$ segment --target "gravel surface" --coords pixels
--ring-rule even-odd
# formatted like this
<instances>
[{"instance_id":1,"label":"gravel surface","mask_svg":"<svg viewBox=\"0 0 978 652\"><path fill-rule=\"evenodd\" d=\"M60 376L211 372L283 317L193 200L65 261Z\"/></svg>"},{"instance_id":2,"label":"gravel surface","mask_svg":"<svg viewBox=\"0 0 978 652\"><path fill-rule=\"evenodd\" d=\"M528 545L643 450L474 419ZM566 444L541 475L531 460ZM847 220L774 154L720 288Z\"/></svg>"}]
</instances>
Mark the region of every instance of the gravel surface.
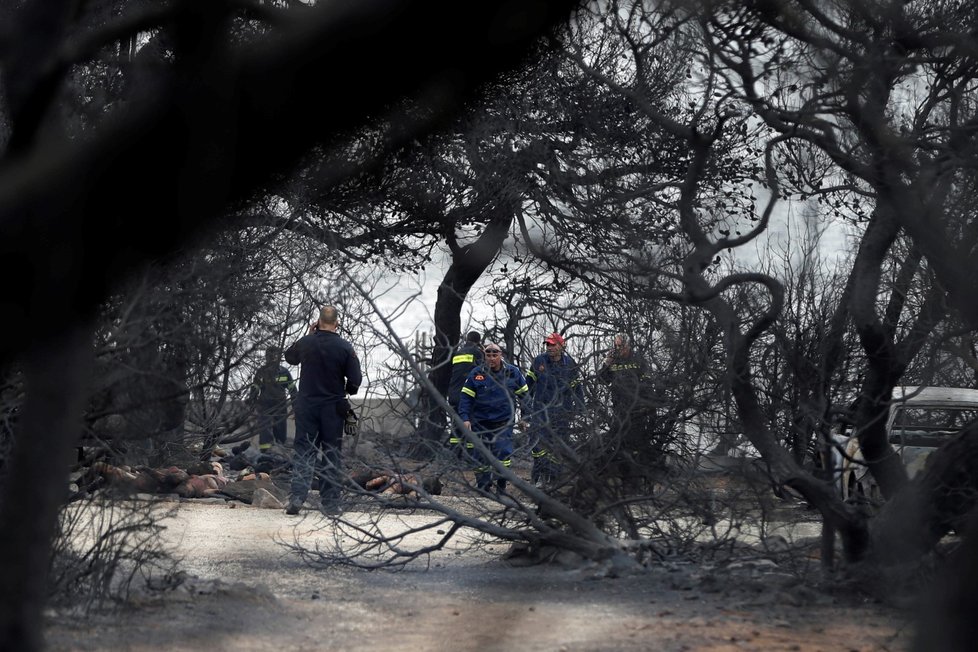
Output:
<instances>
[{"instance_id":1,"label":"gravel surface","mask_svg":"<svg viewBox=\"0 0 978 652\"><path fill-rule=\"evenodd\" d=\"M756 650L840 651L905 650L910 648L909 616L881 605L813 590L765 559L723 568L703 568L681 563L665 564L614 579L588 566L573 568L554 564L522 566L500 559L509 546L466 532L422 564L397 571L365 571L334 566L321 568L306 563L289 545L300 544L306 550L331 542L335 525L314 512L291 518L279 510L253 508L237 503L180 502L163 536L183 559L184 581L170 591L134 594L131 604L118 612L77 617L65 612L50 613L49 649L71 651L324 650L447 651ZM383 515L384 528L423 523L434 516L420 512L409 514L391 510ZM366 514L345 514L352 521L366 522Z\"/></svg>"}]
</instances>

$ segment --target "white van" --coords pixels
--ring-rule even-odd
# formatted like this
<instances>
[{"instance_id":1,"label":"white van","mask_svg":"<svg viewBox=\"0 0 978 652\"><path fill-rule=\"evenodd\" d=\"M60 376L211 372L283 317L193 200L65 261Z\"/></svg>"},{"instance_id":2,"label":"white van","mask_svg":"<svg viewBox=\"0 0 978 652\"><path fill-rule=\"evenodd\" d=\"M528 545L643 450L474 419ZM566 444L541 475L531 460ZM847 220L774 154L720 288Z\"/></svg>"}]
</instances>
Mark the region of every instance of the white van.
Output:
<instances>
[{"instance_id":1,"label":"white van","mask_svg":"<svg viewBox=\"0 0 978 652\"><path fill-rule=\"evenodd\" d=\"M907 469L911 479L923 469L929 455L969 424L978 419L978 389L950 387L905 386L894 388L886 425L886 430L889 441ZM844 500L860 495L875 499L880 499L880 490L862 462L863 458L856 438L851 436L845 439L845 449L849 459L842 460L841 489Z\"/></svg>"}]
</instances>

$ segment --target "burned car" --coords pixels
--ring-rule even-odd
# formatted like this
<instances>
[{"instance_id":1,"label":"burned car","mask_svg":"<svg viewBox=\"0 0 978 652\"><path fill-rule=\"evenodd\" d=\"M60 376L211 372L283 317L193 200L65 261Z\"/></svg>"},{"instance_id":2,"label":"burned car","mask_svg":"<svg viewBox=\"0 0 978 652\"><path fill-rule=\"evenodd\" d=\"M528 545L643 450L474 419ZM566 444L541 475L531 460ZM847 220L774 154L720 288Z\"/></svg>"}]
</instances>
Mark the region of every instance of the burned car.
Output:
<instances>
[{"instance_id":1,"label":"burned car","mask_svg":"<svg viewBox=\"0 0 978 652\"><path fill-rule=\"evenodd\" d=\"M929 455L978 418L978 389L951 387L905 386L894 388L886 425L887 438L912 478L923 469ZM876 500L880 499L879 489L864 463L857 439L849 433L841 433L845 443L846 458L841 461L840 487L844 500L861 496Z\"/></svg>"}]
</instances>

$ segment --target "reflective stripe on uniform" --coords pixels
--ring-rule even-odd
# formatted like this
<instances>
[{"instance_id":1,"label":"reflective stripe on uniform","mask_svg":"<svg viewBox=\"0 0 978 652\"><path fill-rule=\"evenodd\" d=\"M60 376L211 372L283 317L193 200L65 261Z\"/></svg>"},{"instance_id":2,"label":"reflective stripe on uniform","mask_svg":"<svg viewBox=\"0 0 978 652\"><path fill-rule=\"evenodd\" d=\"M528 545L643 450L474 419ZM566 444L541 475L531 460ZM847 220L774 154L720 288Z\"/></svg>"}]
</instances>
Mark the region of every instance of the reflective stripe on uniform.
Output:
<instances>
[{"instance_id":1,"label":"reflective stripe on uniform","mask_svg":"<svg viewBox=\"0 0 978 652\"><path fill-rule=\"evenodd\" d=\"M491 471L492 467L489 465L484 465L473 468L476 473L485 473ZM512 463L511 459L504 460L500 460L500 462L503 466L507 468L511 467Z\"/></svg>"},{"instance_id":2,"label":"reflective stripe on uniform","mask_svg":"<svg viewBox=\"0 0 978 652\"><path fill-rule=\"evenodd\" d=\"M514 394L519 395L525 393L529 391L528 385L526 383L514 392Z\"/></svg>"},{"instance_id":3,"label":"reflective stripe on uniform","mask_svg":"<svg viewBox=\"0 0 978 652\"><path fill-rule=\"evenodd\" d=\"M537 450L531 451L531 456L535 459L539 459L544 458L550 461L555 463L559 463L559 461L555 454L549 449L541 449Z\"/></svg>"},{"instance_id":4,"label":"reflective stripe on uniform","mask_svg":"<svg viewBox=\"0 0 978 652\"><path fill-rule=\"evenodd\" d=\"M528 370L525 375L529 378L530 378L536 381L537 377L534 371L532 370Z\"/></svg>"},{"instance_id":5,"label":"reflective stripe on uniform","mask_svg":"<svg viewBox=\"0 0 978 652\"><path fill-rule=\"evenodd\" d=\"M618 363L610 366L610 371L619 371L631 369L639 369L639 365L636 363Z\"/></svg>"},{"instance_id":6,"label":"reflective stripe on uniform","mask_svg":"<svg viewBox=\"0 0 978 652\"><path fill-rule=\"evenodd\" d=\"M473 363L475 360L475 355L470 353L471 354L461 354L457 355L452 358L452 364L469 363Z\"/></svg>"},{"instance_id":7,"label":"reflective stripe on uniform","mask_svg":"<svg viewBox=\"0 0 978 652\"><path fill-rule=\"evenodd\" d=\"M467 387L463 387L461 391L466 394L472 397L476 397L476 391L472 389Z\"/></svg>"}]
</instances>

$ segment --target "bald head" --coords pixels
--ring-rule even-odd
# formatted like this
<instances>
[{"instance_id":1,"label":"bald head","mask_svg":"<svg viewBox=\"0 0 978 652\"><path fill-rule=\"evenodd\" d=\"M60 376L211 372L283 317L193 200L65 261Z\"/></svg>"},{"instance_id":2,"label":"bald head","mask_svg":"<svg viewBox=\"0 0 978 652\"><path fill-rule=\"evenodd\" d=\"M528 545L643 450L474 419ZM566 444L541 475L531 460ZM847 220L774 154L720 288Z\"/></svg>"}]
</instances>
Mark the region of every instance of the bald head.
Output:
<instances>
[{"instance_id":1,"label":"bald head","mask_svg":"<svg viewBox=\"0 0 978 652\"><path fill-rule=\"evenodd\" d=\"M321 307L318 320L319 330L336 331L339 323L339 317L337 308L334 306L329 305Z\"/></svg>"},{"instance_id":2,"label":"bald head","mask_svg":"<svg viewBox=\"0 0 978 652\"><path fill-rule=\"evenodd\" d=\"M333 306L328 305L321 308L319 317L319 321L325 324L334 324L338 323L338 310Z\"/></svg>"}]
</instances>

